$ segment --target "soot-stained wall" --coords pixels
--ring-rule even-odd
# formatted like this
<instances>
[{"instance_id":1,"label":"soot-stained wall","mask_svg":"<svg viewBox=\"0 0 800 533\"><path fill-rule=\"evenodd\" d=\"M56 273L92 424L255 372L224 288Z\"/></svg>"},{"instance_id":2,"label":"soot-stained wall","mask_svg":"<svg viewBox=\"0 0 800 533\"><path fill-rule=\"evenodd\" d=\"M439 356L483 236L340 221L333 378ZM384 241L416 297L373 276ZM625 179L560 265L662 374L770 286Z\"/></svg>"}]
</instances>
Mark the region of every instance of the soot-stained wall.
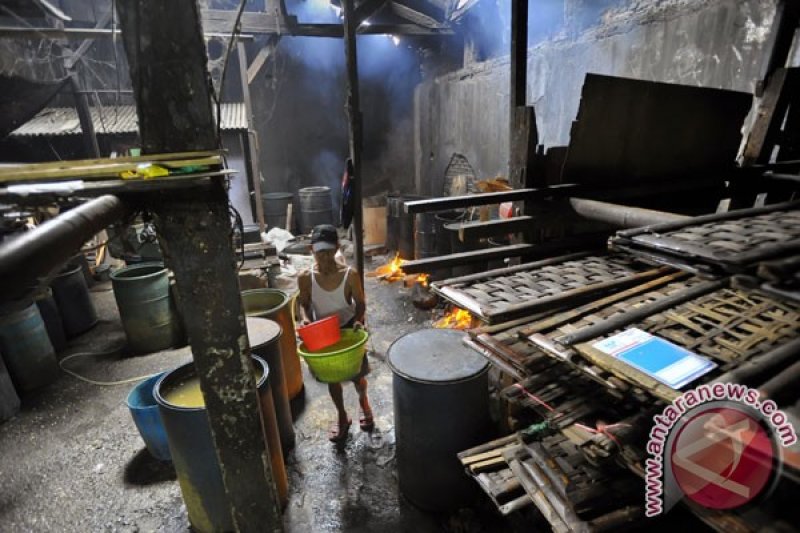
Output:
<instances>
[{"instance_id":1,"label":"soot-stained wall","mask_svg":"<svg viewBox=\"0 0 800 533\"><path fill-rule=\"evenodd\" d=\"M538 40L529 48L528 69L528 103L536 108L540 143L548 147L568 144L570 127L577 113L583 79L587 72L752 92L769 52L770 34L775 12L775 0L607 0L600 2L585 0L542 0L547 15L557 26L550 30L540 27L533 33ZM508 161L508 110L509 60L508 56L477 64L424 83L415 92L415 158L417 186L422 193L440 194L446 167L453 153L465 154L474 168L479 179L506 174ZM538 2L531 2L531 17L535 17Z\"/></svg>"}]
</instances>

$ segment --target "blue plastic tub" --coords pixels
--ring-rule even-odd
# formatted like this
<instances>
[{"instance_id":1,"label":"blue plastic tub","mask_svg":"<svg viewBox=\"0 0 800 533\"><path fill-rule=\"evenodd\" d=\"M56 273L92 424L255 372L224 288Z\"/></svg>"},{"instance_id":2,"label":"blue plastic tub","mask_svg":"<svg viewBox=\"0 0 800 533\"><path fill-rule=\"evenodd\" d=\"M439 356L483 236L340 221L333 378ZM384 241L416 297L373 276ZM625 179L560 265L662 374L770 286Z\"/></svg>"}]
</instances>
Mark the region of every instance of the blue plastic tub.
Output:
<instances>
[{"instance_id":1,"label":"blue plastic tub","mask_svg":"<svg viewBox=\"0 0 800 533\"><path fill-rule=\"evenodd\" d=\"M132 389L127 398L127 404L139 432L144 441L149 452L157 459L164 461L172 461L166 434L154 393L154 388L157 382L165 373L160 373L141 382Z\"/></svg>"}]
</instances>

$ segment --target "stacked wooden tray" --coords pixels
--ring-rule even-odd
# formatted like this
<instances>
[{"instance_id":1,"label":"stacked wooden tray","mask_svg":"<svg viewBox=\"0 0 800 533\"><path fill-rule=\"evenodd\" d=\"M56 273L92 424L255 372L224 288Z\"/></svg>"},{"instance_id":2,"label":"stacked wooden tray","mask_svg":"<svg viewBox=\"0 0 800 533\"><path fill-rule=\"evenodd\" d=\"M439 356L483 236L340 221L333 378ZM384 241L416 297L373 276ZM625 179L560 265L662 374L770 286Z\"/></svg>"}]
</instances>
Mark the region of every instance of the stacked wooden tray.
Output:
<instances>
[{"instance_id":1,"label":"stacked wooden tray","mask_svg":"<svg viewBox=\"0 0 800 533\"><path fill-rule=\"evenodd\" d=\"M669 269L652 267L626 255L618 254L601 254L582 253L564 256L447 280L432 285L435 292L488 323L492 324L545 311L551 311L591 299L601 294L617 291L664 274Z\"/></svg>"},{"instance_id":2,"label":"stacked wooden tray","mask_svg":"<svg viewBox=\"0 0 800 533\"><path fill-rule=\"evenodd\" d=\"M574 444L561 435L552 434L528 443L522 434L516 434L460 453L459 458L467 470L496 504L501 513L505 514L534 504L554 532L580 531L587 532L612 530L645 519L641 496L643 489L641 480L620 468L599 468L591 464Z\"/></svg>"},{"instance_id":3,"label":"stacked wooden tray","mask_svg":"<svg viewBox=\"0 0 800 533\"><path fill-rule=\"evenodd\" d=\"M761 262L800 253L800 201L771 206L696 217L686 221L651 226L618 232L610 241L612 248L665 264L698 272L739 274L751 271Z\"/></svg>"}]
</instances>

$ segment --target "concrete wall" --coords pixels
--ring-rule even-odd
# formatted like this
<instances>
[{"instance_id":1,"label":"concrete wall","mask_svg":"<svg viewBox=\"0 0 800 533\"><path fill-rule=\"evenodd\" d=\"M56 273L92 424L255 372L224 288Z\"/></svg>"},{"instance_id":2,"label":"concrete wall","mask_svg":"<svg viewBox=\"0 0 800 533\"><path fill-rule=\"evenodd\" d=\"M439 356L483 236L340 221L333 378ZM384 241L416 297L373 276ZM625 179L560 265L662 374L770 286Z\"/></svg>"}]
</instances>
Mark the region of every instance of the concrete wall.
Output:
<instances>
[{"instance_id":1,"label":"concrete wall","mask_svg":"<svg viewBox=\"0 0 800 533\"><path fill-rule=\"evenodd\" d=\"M752 92L770 49L770 32L775 14L775 0L605 0L603 12L597 9L598 3L587 0L565 0L565 25L555 36L531 47L528 60L528 102L536 108L540 143L548 147L568 144L570 126L577 113L583 79L587 72ZM418 87L415 97L415 168L418 189L424 193L440 194L446 167L454 152L465 154L480 179L506 173L508 156L508 104L509 60L507 56L437 78Z\"/></svg>"}]
</instances>

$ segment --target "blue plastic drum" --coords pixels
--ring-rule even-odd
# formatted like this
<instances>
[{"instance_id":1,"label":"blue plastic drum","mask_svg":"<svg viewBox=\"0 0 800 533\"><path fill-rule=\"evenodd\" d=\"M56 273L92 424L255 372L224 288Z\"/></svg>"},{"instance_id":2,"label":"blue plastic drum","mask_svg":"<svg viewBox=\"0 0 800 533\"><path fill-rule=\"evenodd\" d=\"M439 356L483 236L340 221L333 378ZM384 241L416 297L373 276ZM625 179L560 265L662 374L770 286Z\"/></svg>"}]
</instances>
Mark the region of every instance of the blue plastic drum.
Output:
<instances>
[{"instance_id":1,"label":"blue plastic drum","mask_svg":"<svg viewBox=\"0 0 800 533\"><path fill-rule=\"evenodd\" d=\"M166 434L157 403L154 396L154 389L156 382L166 373L160 373L141 382L132 389L127 398L127 404L137 428L151 455L162 461L172 461Z\"/></svg>"}]
</instances>

